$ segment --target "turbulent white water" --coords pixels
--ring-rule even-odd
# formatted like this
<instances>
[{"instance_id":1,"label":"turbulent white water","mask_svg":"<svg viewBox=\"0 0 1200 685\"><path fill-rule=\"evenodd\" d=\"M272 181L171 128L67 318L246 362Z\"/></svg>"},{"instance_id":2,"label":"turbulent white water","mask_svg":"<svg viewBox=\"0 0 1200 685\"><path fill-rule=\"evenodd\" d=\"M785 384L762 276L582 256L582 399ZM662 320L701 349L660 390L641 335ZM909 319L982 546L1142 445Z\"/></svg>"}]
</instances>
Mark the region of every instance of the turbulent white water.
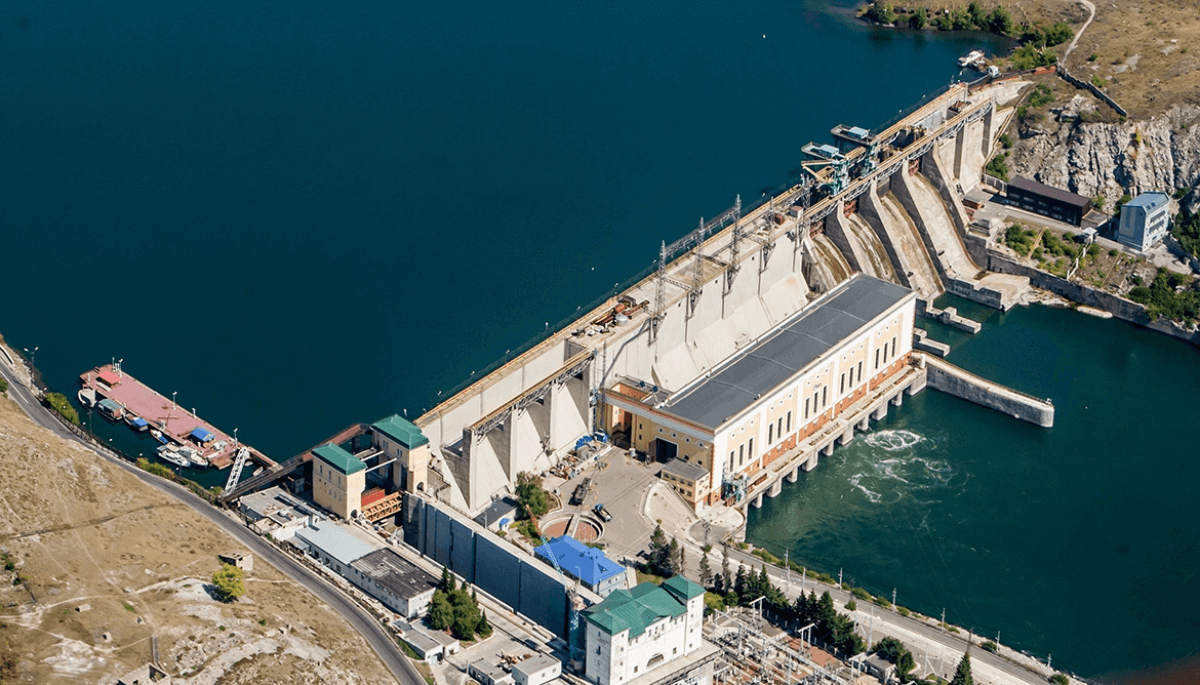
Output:
<instances>
[{"instance_id":1,"label":"turbulent white water","mask_svg":"<svg viewBox=\"0 0 1200 685\"><path fill-rule=\"evenodd\" d=\"M863 447L846 451L848 463L853 469L846 482L872 504L892 504L909 496L922 504L933 504L938 500L926 500L924 496L949 485L956 472L950 462L928 456L930 439L908 430L882 430L863 437ZM926 455L919 455L918 450Z\"/></svg>"}]
</instances>

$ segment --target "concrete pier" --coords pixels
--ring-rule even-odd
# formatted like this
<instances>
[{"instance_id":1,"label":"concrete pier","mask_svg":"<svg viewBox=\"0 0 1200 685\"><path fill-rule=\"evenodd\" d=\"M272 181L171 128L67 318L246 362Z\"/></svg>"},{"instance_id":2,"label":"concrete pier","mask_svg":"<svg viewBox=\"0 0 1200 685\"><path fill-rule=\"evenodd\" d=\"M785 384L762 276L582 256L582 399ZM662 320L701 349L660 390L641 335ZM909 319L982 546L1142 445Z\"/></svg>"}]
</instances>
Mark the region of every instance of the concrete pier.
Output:
<instances>
[{"instance_id":1,"label":"concrete pier","mask_svg":"<svg viewBox=\"0 0 1200 685\"><path fill-rule=\"evenodd\" d=\"M950 345L942 342L930 339L926 331L919 329L914 329L914 335L913 348L917 350L925 352L941 357L947 356L951 350Z\"/></svg>"},{"instance_id":2,"label":"concrete pier","mask_svg":"<svg viewBox=\"0 0 1200 685\"><path fill-rule=\"evenodd\" d=\"M1054 419L1054 407L1050 401L1033 397L982 378L934 356L925 355L928 383L935 389L998 411L1042 427L1052 427Z\"/></svg>"},{"instance_id":3,"label":"concrete pier","mask_svg":"<svg viewBox=\"0 0 1200 685\"><path fill-rule=\"evenodd\" d=\"M948 307L944 310L939 310L931 306L926 306L925 313L926 317L944 324L972 334L977 334L982 328L982 324L958 314L956 308L952 307Z\"/></svg>"}]
</instances>

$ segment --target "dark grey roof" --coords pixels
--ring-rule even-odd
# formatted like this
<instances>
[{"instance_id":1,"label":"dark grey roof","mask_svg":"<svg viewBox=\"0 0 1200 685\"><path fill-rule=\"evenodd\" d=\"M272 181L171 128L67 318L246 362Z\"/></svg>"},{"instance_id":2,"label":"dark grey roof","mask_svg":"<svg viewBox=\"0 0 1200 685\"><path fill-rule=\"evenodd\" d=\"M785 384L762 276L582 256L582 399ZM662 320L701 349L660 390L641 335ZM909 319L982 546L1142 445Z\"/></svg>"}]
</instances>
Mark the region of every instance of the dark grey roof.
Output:
<instances>
[{"instance_id":1,"label":"dark grey roof","mask_svg":"<svg viewBox=\"0 0 1200 685\"><path fill-rule=\"evenodd\" d=\"M1090 199L1068 191L1052 187L1018 175L1009 182L1008 186L1034 193L1074 206L1083 207L1090 204Z\"/></svg>"},{"instance_id":2,"label":"dark grey roof","mask_svg":"<svg viewBox=\"0 0 1200 685\"><path fill-rule=\"evenodd\" d=\"M389 548L381 548L354 561L351 565L377 584L399 597L407 599L413 598L424 592L436 589L438 580Z\"/></svg>"},{"instance_id":3,"label":"dark grey roof","mask_svg":"<svg viewBox=\"0 0 1200 685\"><path fill-rule=\"evenodd\" d=\"M705 469L692 463L684 462L677 458L673 458L664 465L662 470L680 477L689 481L697 481L709 472Z\"/></svg>"},{"instance_id":4,"label":"dark grey roof","mask_svg":"<svg viewBox=\"0 0 1200 685\"><path fill-rule=\"evenodd\" d=\"M804 309L750 347L706 380L672 399L665 408L667 412L715 430L722 424L783 383L821 355L859 331L865 323L875 318L902 300L912 292L907 288L864 274L857 274L826 295L821 303Z\"/></svg>"}]
</instances>

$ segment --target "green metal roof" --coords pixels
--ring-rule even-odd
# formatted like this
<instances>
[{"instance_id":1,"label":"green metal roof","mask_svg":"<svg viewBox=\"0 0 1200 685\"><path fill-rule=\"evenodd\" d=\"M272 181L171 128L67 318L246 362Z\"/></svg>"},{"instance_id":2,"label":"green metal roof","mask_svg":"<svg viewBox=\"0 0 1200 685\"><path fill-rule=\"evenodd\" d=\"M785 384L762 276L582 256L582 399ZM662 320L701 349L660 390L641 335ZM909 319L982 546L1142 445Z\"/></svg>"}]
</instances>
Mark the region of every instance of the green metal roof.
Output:
<instances>
[{"instance_id":1,"label":"green metal roof","mask_svg":"<svg viewBox=\"0 0 1200 685\"><path fill-rule=\"evenodd\" d=\"M366 466L363 462L336 444L329 443L312 450L315 455L347 475L365 470Z\"/></svg>"},{"instance_id":2,"label":"green metal roof","mask_svg":"<svg viewBox=\"0 0 1200 685\"><path fill-rule=\"evenodd\" d=\"M373 423L372 427L398 442L407 449L412 449L427 444L429 440L418 427L406 419L398 415L393 415Z\"/></svg>"},{"instance_id":3,"label":"green metal roof","mask_svg":"<svg viewBox=\"0 0 1200 685\"><path fill-rule=\"evenodd\" d=\"M583 611L585 619L610 635L614 635L628 629L630 638L640 635L652 624L664 618L680 616L686 614L686 607L668 591L651 582L645 582L630 590L615 590L602 602Z\"/></svg>"},{"instance_id":4,"label":"green metal roof","mask_svg":"<svg viewBox=\"0 0 1200 685\"><path fill-rule=\"evenodd\" d=\"M682 575L676 575L665 581L661 586L678 599L683 602L704 594L705 591L703 587L689 580Z\"/></svg>"}]
</instances>

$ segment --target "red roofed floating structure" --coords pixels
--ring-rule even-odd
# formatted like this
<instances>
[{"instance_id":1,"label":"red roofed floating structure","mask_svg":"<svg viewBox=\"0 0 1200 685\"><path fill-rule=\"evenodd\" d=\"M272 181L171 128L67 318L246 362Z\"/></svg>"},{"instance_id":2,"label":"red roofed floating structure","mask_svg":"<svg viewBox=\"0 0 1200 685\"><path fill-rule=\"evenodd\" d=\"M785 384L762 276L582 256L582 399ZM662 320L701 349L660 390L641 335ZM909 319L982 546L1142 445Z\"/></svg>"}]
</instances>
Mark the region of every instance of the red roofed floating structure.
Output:
<instances>
[{"instance_id":1,"label":"red roofed floating structure","mask_svg":"<svg viewBox=\"0 0 1200 685\"><path fill-rule=\"evenodd\" d=\"M167 439L179 445L190 445L200 450L203 457L209 464L221 470L232 465L238 447L247 447L253 460L267 467L277 466L275 462L253 448L236 444L233 438L123 371L119 364L99 367L80 375L81 385L94 391L99 397L111 399L124 407L126 413L145 419L150 427L160 432Z\"/></svg>"}]
</instances>

